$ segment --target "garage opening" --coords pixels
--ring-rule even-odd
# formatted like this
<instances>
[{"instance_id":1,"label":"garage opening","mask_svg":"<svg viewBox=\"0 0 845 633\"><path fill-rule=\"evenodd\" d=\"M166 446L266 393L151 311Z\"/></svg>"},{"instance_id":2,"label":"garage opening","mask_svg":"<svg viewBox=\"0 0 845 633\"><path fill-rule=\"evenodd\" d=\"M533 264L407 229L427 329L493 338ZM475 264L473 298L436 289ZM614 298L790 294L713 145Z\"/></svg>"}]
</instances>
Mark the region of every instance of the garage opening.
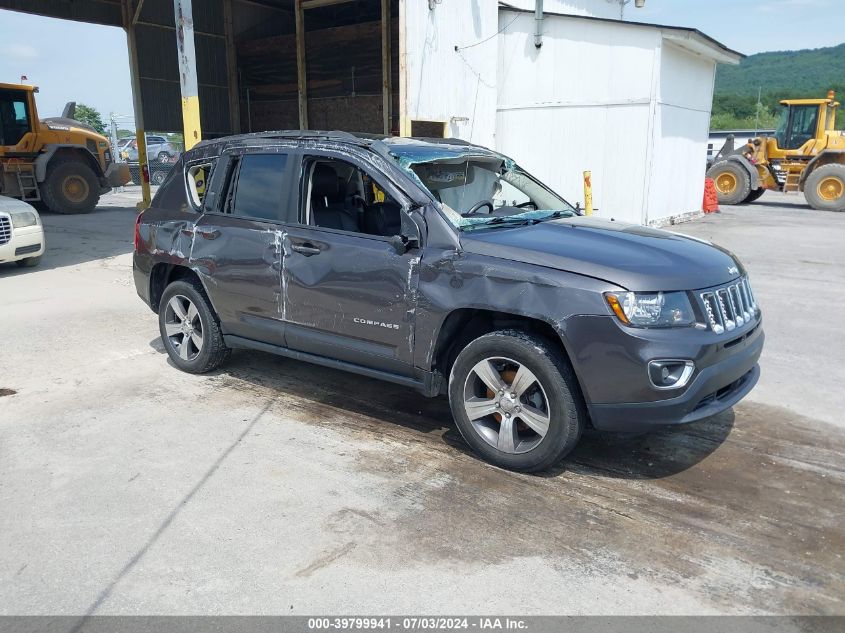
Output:
<instances>
[{"instance_id":1,"label":"garage opening","mask_svg":"<svg viewBox=\"0 0 845 633\"><path fill-rule=\"evenodd\" d=\"M241 127L243 131L256 131L299 128L304 124L311 129L340 130L375 133L398 133L399 123L398 93L399 79L398 50L398 0L287 0L251 3L238 2L233 16L237 58ZM302 37L297 40L297 22L299 18ZM300 116L300 105L304 105L305 117ZM382 22L383 10L387 18ZM300 102L304 86L304 99Z\"/></svg>"}]
</instances>

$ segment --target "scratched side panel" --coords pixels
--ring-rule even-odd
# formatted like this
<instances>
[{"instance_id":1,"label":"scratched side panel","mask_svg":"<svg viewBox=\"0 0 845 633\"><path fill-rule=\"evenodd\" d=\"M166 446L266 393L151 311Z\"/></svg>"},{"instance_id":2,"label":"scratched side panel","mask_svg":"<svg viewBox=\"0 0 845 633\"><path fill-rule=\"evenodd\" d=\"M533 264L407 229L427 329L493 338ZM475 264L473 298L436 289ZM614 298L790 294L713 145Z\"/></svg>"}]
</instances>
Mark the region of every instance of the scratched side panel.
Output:
<instances>
[{"instance_id":1,"label":"scratched side panel","mask_svg":"<svg viewBox=\"0 0 845 633\"><path fill-rule=\"evenodd\" d=\"M190 265L199 275L221 322L224 332L277 345L284 345L283 307L280 284L282 253L281 229L275 223L258 221L221 214L204 214L197 223L190 256Z\"/></svg>"},{"instance_id":2,"label":"scratched side panel","mask_svg":"<svg viewBox=\"0 0 845 633\"><path fill-rule=\"evenodd\" d=\"M440 328L449 313L462 307L496 311L538 319L550 324L558 333L566 346L566 318L579 314L606 314L607 310L602 301L602 292L615 288L606 282L547 268L492 257L463 253L450 250L426 249L421 262L417 317L417 339L419 343L415 352L415 365L428 370L433 363L434 349Z\"/></svg>"},{"instance_id":3,"label":"scratched side panel","mask_svg":"<svg viewBox=\"0 0 845 633\"><path fill-rule=\"evenodd\" d=\"M411 368L419 256L413 253L399 254L388 241L312 227L297 226L288 228L283 283L287 306L286 319L293 326L288 329L288 345L293 348L314 353L329 353L333 357L391 371L409 372ZM295 246L305 244L321 249L319 254L307 256L292 250Z\"/></svg>"}]
</instances>

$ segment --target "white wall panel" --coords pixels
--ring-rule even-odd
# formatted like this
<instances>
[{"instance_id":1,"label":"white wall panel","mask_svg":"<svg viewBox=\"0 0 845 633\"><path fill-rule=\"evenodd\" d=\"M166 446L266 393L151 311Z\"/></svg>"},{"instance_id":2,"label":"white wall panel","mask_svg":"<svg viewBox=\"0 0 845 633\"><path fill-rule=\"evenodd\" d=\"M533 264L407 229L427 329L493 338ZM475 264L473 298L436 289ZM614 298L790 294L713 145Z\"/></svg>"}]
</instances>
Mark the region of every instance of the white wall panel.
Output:
<instances>
[{"instance_id":1,"label":"white wall panel","mask_svg":"<svg viewBox=\"0 0 845 633\"><path fill-rule=\"evenodd\" d=\"M621 4L619 0L544 0L544 11L577 15L614 19L620 19L620 10ZM521 9L534 11L535 6L535 0L506 0L507 4ZM637 19L633 8L626 7L625 14L626 19Z\"/></svg>"},{"instance_id":2,"label":"white wall panel","mask_svg":"<svg viewBox=\"0 0 845 633\"><path fill-rule=\"evenodd\" d=\"M499 22L501 28L507 27L500 36L499 57L499 107L544 103L594 104L598 105L642 102L651 96L654 53L660 44L660 33L654 29L626 26L605 22L549 16L544 21L543 46L538 50L534 45L533 33L534 23L533 15L502 10Z\"/></svg>"},{"instance_id":3,"label":"white wall panel","mask_svg":"<svg viewBox=\"0 0 845 633\"><path fill-rule=\"evenodd\" d=\"M496 95L498 8L497 3L490 0L446 0L430 9L428 2L421 0L408 0L405 4L407 62L407 118L414 120L432 120L449 122L449 135L489 146L494 145ZM455 51L455 46L468 47Z\"/></svg>"},{"instance_id":4,"label":"white wall panel","mask_svg":"<svg viewBox=\"0 0 845 633\"><path fill-rule=\"evenodd\" d=\"M641 223L644 201L644 185L647 173L644 157L647 138L649 111L648 104L615 107L576 107L527 109L499 111L497 149L508 155L572 203L583 202L583 170L591 169L594 194L593 205L598 208L597 216ZM618 130L627 130L623 135Z\"/></svg>"}]
</instances>

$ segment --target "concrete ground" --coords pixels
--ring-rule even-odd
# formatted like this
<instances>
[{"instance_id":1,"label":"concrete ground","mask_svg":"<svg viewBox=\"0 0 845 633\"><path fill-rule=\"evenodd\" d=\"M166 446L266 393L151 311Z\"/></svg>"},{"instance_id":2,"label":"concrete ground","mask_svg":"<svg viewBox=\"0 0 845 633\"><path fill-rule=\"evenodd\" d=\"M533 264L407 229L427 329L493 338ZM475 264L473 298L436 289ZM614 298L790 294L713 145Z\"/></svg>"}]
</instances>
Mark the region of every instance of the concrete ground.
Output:
<instances>
[{"instance_id":1,"label":"concrete ground","mask_svg":"<svg viewBox=\"0 0 845 633\"><path fill-rule=\"evenodd\" d=\"M155 317L135 295L130 266L135 193L108 196L90 216L43 215L49 248L39 268L0 267L2 341L0 396L0 614L319 614L324 613L845 614L845 418L841 301L845 284L845 215L811 211L798 196L767 194L754 204L673 228L734 249L750 270L768 334L760 386L732 411L699 423L630 439L589 434L559 469L544 476L519 475L487 466L468 453L452 425L445 400L424 398L399 387L259 353L236 351L225 369L207 376L188 376L166 362Z\"/></svg>"}]
</instances>

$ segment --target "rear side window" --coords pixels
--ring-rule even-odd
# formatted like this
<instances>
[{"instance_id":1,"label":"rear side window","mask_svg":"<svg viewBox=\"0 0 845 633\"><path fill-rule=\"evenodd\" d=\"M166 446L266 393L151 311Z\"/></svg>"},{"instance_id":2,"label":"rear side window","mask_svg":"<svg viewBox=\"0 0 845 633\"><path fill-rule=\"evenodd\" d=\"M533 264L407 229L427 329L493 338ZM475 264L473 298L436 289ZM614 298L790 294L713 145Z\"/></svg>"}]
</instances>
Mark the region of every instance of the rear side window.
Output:
<instances>
[{"instance_id":1,"label":"rear side window","mask_svg":"<svg viewBox=\"0 0 845 633\"><path fill-rule=\"evenodd\" d=\"M191 201L197 212L202 209L208 182L210 179L213 168L213 161L191 164L186 171L187 186Z\"/></svg>"},{"instance_id":2,"label":"rear side window","mask_svg":"<svg viewBox=\"0 0 845 633\"><path fill-rule=\"evenodd\" d=\"M228 211L235 215L259 219L278 221L286 219L283 207L285 178L288 167L288 158L286 154L275 153L273 154L246 154L241 157L233 193L228 203Z\"/></svg>"}]
</instances>

